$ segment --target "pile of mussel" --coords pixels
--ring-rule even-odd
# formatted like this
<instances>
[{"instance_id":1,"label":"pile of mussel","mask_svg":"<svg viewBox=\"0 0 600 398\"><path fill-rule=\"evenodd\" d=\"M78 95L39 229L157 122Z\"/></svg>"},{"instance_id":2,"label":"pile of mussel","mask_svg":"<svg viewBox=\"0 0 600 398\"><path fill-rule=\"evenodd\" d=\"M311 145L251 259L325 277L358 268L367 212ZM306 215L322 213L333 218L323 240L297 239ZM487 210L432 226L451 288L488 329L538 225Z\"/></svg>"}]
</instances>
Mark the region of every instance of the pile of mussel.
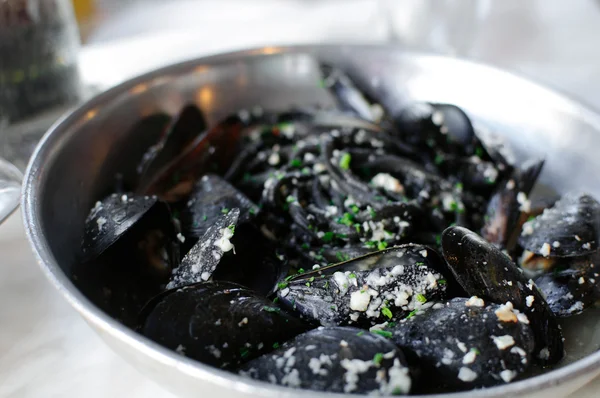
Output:
<instances>
[{"instance_id":1,"label":"pile of mussel","mask_svg":"<svg viewBox=\"0 0 600 398\"><path fill-rule=\"evenodd\" d=\"M533 369L557 364L564 355L563 338L557 319L581 313L600 297L598 234L600 204L586 193L531 200L530 195L545 161L536 159L519 164L508 160L503 147L484 141L463 110L451 104L413 103L396 112L386 109L341 71L323 63L321 85L337 101L336 109L298 108L281 111L243 110L210 127L198 107L187 105L175 119L160 113L143 118L132 130L144 144L130 149L129 166L118 176L116 188L93 206L86 221L80 265L74 270L74 280L91 299L117 319L164 346L203 363L274 384L321 391L381 395L458 391L507 383L527 377Z\"/></svg>"}]
</instances>

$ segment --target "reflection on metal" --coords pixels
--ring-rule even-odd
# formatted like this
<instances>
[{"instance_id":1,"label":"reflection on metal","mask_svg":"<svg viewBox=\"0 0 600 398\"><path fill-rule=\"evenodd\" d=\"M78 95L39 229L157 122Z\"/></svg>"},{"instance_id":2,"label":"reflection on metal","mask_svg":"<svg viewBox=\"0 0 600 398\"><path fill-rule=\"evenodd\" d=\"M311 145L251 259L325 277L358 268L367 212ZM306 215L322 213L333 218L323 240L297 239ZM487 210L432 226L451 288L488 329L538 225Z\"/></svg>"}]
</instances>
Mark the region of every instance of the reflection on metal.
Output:
<instances>
[{"instance_id":1,"label":"reflection on metal","mask_svg":"<svg viewBox=\"0 0 600 398\"><path fill-rule=\"evenodd\" d=\"M269 55L279 53L283 50L279 47L265 47L260 51L262 54Z\"/></svg>"},{"instance_id":2,"label":"reflection on metal","mask_svg":"<svg viewBox=\"0 0 600 398\"><path fill-rule=\"evenodd\" d=\"M148 87L148 84L146 83L140 83L132 88L129 92L133 95L137 95L147 91Z\"/></svg>"},{"instance_id":3,"label":"reflection on metal","mask_svg":"<svg viewBox=\"0 0 600 398\"><path fill-rule=\"evenodd\" d=\"M200 109L209 109L213 101L214 93L213 89L209 86L205 86L197 91L196 98L196 102Z\"/></svg>"},{"instance_id":4,"label":"reflection on metal","mask_svg":"<svg viewBox=\"0 0 600 398\"><path fill-rule=\"evenodd\" d=\"M86 120L90 120L94 118L97 114L98 112L97 107L86 112L85 117Z\"/></svg>"},{"instance_id":5,"label":"reflection on metal","mask_svg":"<svg viewBox=\"0 0 600 398\"><path fill-rule=\"evenodd\" d=\"M204 73L210 69L210 67L206 65L199 65L193 69L193 73L201 74Z\"/></svg>"}]
</instances>

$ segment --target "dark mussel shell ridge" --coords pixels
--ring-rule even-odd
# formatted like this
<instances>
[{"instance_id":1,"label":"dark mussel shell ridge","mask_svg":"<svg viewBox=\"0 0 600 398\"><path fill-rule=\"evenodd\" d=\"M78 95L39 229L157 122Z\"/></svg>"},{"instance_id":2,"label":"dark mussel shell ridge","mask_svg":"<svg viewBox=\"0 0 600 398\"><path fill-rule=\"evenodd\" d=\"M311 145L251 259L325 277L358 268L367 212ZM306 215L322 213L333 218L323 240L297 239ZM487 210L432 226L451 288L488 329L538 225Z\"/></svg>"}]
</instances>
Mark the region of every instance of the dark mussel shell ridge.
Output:
<instances>
[{"instance_id":1,"label":"dark mussel shell ridge","mask_svg":"<svg viewBox=\"0 0 600 398\"><path fill-rule=\"evenodd\" d=\"M535 350L536 356L544 362L557 363L564 355L562 334L559 326L545 299L532 280L528 280L521 271L507 255L472 231L461 227L450 227L443 233L442 240L443 254L457 280L469 295L476 296L491 302L501 304L507 303L527 316L535 336L536 346Z\"/></svg>"},{"instance_id":2,"label":"dark mussel shell ridge","mask_svg":"<svg viewBox=\"0 0 600 398\"><path fill-rule=\"evenodd\" d=\"M411 388L412 378L401 350L388 339L356 328L344 327L322 327L300 335L288 342L272 353L264 355L244 365L239 373L252 378L291 387L330 392L378 395L391 395L408 394Z\"/></svg>"},{"instance_id":3,"label":"dark mussel shell ridge","mask_svg":"<svg viewBox=\"0 0 600 398\"><path fill-rule=\"evenodd\" d=\"M394 328L385 329L393 333L392 339L418 366L424 377L422 389L440 391L451 389L469 389L507 383L519 377L529 367L534 349L534 337L527 317L510 306L486 303L478 297L467 298L456 298L445 304L438 304L432 308L397 324ZM430 384L431 379L436 380L436 387Z\"/></svg>"},{"instance_id":4,"label":"dark mussel shell ridge","mask_svg":"<svg viewBox=\"0 0 600 398\"><path fill-rule=\"evenodd\" d=\"M271 350L276 346L307 330L307 325L278 307L274 303L239 285L226 282L202 282L169 291L154 299L143 312L140 329L144 335L164 346L177 351L183 355L217 367L232 369L247 361Z\"/></svg>"}]
</instances>

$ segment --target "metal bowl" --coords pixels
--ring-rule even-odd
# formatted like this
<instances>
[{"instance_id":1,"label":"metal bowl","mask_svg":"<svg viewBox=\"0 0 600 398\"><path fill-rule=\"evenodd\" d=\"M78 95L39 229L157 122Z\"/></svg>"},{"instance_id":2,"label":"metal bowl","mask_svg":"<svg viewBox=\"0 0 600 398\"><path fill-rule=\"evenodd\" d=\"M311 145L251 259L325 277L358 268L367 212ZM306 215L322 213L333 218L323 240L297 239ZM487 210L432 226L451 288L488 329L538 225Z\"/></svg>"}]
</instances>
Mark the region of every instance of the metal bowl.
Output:
<instances>
[{"instance_id":1,"label":"metal bowl","mask_svg":"<svg viewBox=\"0 0 600 398\"><path fill-rule=\"evenodd\" d=\"M128 154L128 148L139 138L128 135L130 128L139 118L152 112L163 111L174 114L186 103L195 102L213 122L228 113L259 104L268 108L283 108L293 105L332 104L332 97L318 85L319 77L314 56L360 74L372 92L388 104L400 105L411 99L453 103L465 109L474 119L506 137L522 154L546 156L548 163L540 180L560 192L583 189L600 198L600 159L595 152L600 146L600 116L574 102L528 81L489 67L450 58L405 53L389 46L306 46L280 48L272 47L204 58L170 66L128 81L92 99L56 123L40 143L29 165L25 179L22 203L26 231L41 267L54 286L114 350L152 379L181 396L196 397L199 391L205 396L268 397L324 397L343 396L288 389L245 379L186 358L162 347L120 324L94 305L71 282L70 273L80 246L84 220L93 203L110 187ZM468 392L468 397L543 396L563 396L577 389L600 373L600 351L547 373L518 382L483 390Z\"/></svg>"}]
</instances>

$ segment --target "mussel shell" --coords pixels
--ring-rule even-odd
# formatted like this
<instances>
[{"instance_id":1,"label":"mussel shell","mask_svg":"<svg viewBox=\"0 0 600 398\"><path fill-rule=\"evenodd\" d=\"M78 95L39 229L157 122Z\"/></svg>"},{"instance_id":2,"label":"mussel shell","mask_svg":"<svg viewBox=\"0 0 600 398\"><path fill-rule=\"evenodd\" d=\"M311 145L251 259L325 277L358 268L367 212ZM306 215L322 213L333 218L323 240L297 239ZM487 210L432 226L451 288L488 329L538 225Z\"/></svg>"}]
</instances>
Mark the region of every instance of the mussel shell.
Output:
<instances>
[{"instance_id":1,"label":"mussel shell","mask_svg":"<svg viewBox=\"0 0 600 398\"><path fill-rule=\"evenodd\" d=\"M239 218L238 223L243 223L247 221L252 217L252 213L256 214L258 210L257 206L241 192L219 176L212 174L206 174L195 183L194 187L181 214L182 226L186 236L197 238L201 237L226 211L235 208L239 209Z\"/></svg>"},{"instance_id":2,"label":"mussel shell","mask_svg":"<svg viewBox=\"0 0 600 398\"><path fill-rule=\"evenodd\" d=\"M367 271L379 268L392 268L399 265L404 266L420 265L425 266L436 272L441 274L449 283L455 283L452 273L440 255L434 250L424 245L412 244L404 244L374 252L338 263L325 266L309 272L295 276L292 280L303 280L314 276L319 277L322 275L332 275L336 272L346 272Z\"/></svg>"},{"instance_id":3,"label":"mussel shell","mask_svg":"<svg viewBox=\"0 0 600 398\"><path fill-rule=\"evenodd\" d=\"M519 240L520 245L525 249L540 255L555 257L568 257L585 255L595 252L598 248L600 217L600 203L587 194L566 194L551 208L547 209L539 216L525 224Z\"/></svg>"},{"instance_id":4,"label":"mussel shell","mask_svg":"<svg viewBox=\"0 0 600 398\"><path fill-rule=\"evenodd\" d=\"M154 300L144 311L142 315L140 331L146 336L166 347L175 350L184 355L207 364L223 368L232 369L249 360L272 350L274 346L308 330L306 324L282 310L270 301L239 285L225 282L202 282L172 290Z\"/></svg>"},{"instance_id":5,"label":"mussel shell","mask_svg":"<svg viewBox=\"0 0 600 398\"><path fill-rule=\"evenodd\" d=\"M251 223L245 223L235 227L235 233L231 241L235 248L235 254L231 252L226 254L221 260L213 275L213 280L218 280L234 282L243 285L260 294L266 296L271 295L277 287L277 283L284 278L288 268L288 263L283 251L279 250L280 246L264 237L260 230Z\"/></svg>"},{"instance_id":6,"label":"mussel shell","mask_svg":"<svg viewBox=\"0 0 600 398\"><path fill-rule=\"evenodd\" d=\"M236 208L228 210L227 214L221 214L198 241L183 258L179 267L173 270L167 289L171 289L193 284L199 282L206 281L210 279L218 266L224 253L224 249L230 249L227 247L222 247L231 243L229 240L231 236L235 235L234 231L239 219L240 213L239 209Z\"/></svg>"},{"instance_id":7,"label":"mussel shell","mask_svg":"<svg viewBox=\"0 0 600 398\"><path fill-rule=\"evenodd\" d=\"M167 126L163 135L144 155L138 167L140 186L144 186L167 164L178 155L183 148L206 130L207 124L205 117L196 105L192 104L184 107L176 118L171 120L171 123Z\"/></svg>"},{"instance_id":8,"label":"mussel shell","mask_svg":"<svg viewBox=\"0 0 600 398\"><path fill-rule=\"evenodd\" d=\"M369 103L364 96L358 89L347 75L340 70L328 64L321 64L320 67L322 74L322 81L325 88L329 89L337 101L339 109L348 112L368 121L373 122L377 121Z\"/></svg>"},{"instance_id":9,"label":"mussel shell","mask_svg":"<svg viewBox=\"0 0 600 398\"><path fill-rule=\"evenodd\" d=\"M489 242L502 249L511 249L514 241L510 239L516 231L519 221L519 217L522 211L529 212L528 205L519 203L519 200L525 201L529 201L528 197L540 174L544 164L544 160L526 162L521 168L515 169L508 180L500 184L488 203L485 218L484 216L485 223L481 231L482 236Z\"/></svg>"},{"instance_id":10,"label":"mussel shell","mask_svg":"<svg viewBox=\"0 0 600 398\"><path fill-rule=\"evenodd\" d=\"M317 328L301 335L286 343L277 350L247 363L241 368L240 373L252 378L291 387L326 392L386 395L409 394L412 383L411 376L402 352L390 341L383 337L356 328L344 327Z\"/></svg>"},{"instance_id":11,"label":"mussel shell","mask_svg":"<svg viewBox=\"0 0 600 398\"><path fill-rule=\"evenodd\" d=\"M592 305L600 298L600 252L599 251L589 256L584 256L568 258L554 258L546 260L553 260L558 263L557 267L552 271L535 279L536 286L540 289L545 296L549 306L553 312L558 317L567 317L579 314Z\"/></svg>"},{"instance_id":12,"label":"mussel shell","mask_svg":"<svg viewBox=\"0 0 600 398\"><path fill-rule=\"evenodd\" d=\"M501 310L501 306L494 304L488 304L482 307L464 298L456 298L439 308L435 307L399 323L394 328L386 329L393 333L392 339L405 353L410 363L416 362L427 379L420 386L420 392L427 392L485 387L511 381L519 376L528 368L534 348L534 337L530 326L520 321L514 322L501 322L495 312Z\"/></svg>"},{"instance_id":13,"label":"mussel shell","mask_svg":"<svg viewBox=\"0 0 600 398\"><path fill-rule=\"evenodd\" d=\"M138 166L150 147L160 140L167 130L172 119L167 113L155 113L141 118L124 136L127 141L119 144L127 148L127 156L119 157L119 164L123 167L120 169L124 191L135 191L139 183L139 177Z\"/></svg>"},{"instance_id":14,"label":"mussel shell","mask_svg":"<svg viewBox=\"0 0 600 398\"><path fill-rule=\"evenodd\" d=\"M389 268L378 268L362 271L337 271L332 275L313 276L294 280L277 293L282 305L301 314L306 318L324 326L339 325L352 325L366 328L389 321L397 321L406 317L412 310L430 307L436 302L445 299L446 281L442 276L423 262L409 263L403 259L397 258L396 265ZM340 264L339 269L346 268L354 262L362 262L372 254L359 259ZM388 252L388 256L381 255L378 257L387 257L395 252ZM335 266L327 271L332 271ZM386 262L392 262L389 258Z\"/></svg>"},{"instance_id":15,"label":"mussel shell","mask_svg":"<svg viewBox=\"0 0 600 398\"><path fill-rule=\"evenodd\" d=\"M179 264L179 243L176 238L178 232L176 223L172 221L169 206L153 197L135 196L113 194L96 203L86 220L82 249L83 253L82 261L87 262L97 258L110 250L111 255L133 262L140 272L152 274L162 279L168 275L172 269Z\"/></svg>"},{"instance_id":16,"label":"mussel shell","mask_svg":"<svg viewBox=\"0 0 600 398\"><path fill-rule=\"evenodd\" d=\"M511 302L514 307L527 315L534 331L536 342L535 353L549 363L555 363L561 359L564 353L562 335L560 328L546 301L533 282L525 277L520 269L514 264L510 258L494 246L470 230L460 227L450 227L443 232L442 237L443 255L459 283L470 296L477 296L485 300L500 304Z\"/></svg>"}]
</instances>

